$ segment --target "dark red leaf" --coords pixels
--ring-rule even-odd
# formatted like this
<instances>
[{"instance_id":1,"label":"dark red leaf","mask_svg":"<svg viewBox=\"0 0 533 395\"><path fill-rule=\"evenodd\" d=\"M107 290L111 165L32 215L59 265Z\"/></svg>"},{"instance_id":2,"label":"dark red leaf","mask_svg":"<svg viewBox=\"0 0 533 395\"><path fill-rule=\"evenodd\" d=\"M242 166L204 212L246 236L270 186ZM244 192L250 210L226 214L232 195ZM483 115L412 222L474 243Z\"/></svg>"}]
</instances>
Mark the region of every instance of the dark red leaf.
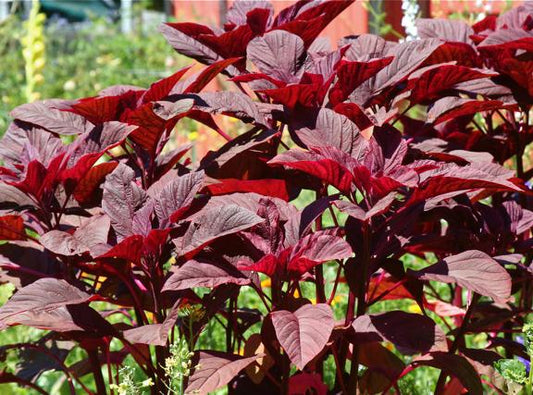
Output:
<instances>
[{"instance_id":1,"label":"dark red leaf","mask_svg":"<svg viewBox=\"0 0 533 395\"><path fill-rule=\"evenodd\" d=\"M228 194L238 192L254 192L266 196L276 197L286 201L290 200L289 199L287 180L272 179L252 180L223 179L218 182L206 186L206 188L213 196Z\"/></svg>"},{"instance_id":2,"label":"dark red leaf","mask_svg":"<svg viewBox=\"0 0 533 395\"><path fill-rule=\"evenodd\" d=\"M311 392L317 395L326 395L328 391L328 387L322 380L319 374L315 373L302 373L290 377L289 382L289 386L288 395L298 395L305 394Z\"/></svg>"},{"instance_id":3,"label":"dark red leaf","mask_svg":"<svg viewBox=\"0 0 533 395\"><path fill-rule=\"evenodd\" d=\"M72 112L81 115L96 125L104 122L113 121L119 121L122 113L129 108L134 108L136 105L138 95L137 91L129 91L117 96L112 96L96 97L83 99L72 105Z\"/></svg>"},{"instance_id":4,"label":"dark red leaf","mask_svg":"<svg viewBox=\"0 0 533 395\"><path fill-rule=\"evenodd\" d=\"M391 63L393 59L392 57L387 57L367 62L349 61L342 62L337 71L338 80L329 92L329 100L333 106L345 101L356 88L362 84L362 83L376 74L382 69Z\"/></svg>"},{"instance_id":5,"label":"dark red leaf","mask_svg":"<svg viewBox=\"0 0 533 395\"><path fill-rule=\"evenodd\" d=\"M116 168L118 164L117 162L107 162L95 166L88 171L83 178L80 179L73 192L73 195L78 202L83 205L92 204L96 204L101 198L101 193L100 186L104 181L107 175L111 173Z\"/></svg>"},{"instance_id":6,"label":"dark red leaf","mask_svg":"<svg viewBox=\"0 0 533 395\"><path fill-rule=\"evenodd\" d=\"M412 364L415 366L431 366L442 370L448 374L458 378L471 395L482 395L484 392L480 378L472 365L463 357L457 355L441 352L432 352L416 359Z\"/></svg>"}]
</instances>

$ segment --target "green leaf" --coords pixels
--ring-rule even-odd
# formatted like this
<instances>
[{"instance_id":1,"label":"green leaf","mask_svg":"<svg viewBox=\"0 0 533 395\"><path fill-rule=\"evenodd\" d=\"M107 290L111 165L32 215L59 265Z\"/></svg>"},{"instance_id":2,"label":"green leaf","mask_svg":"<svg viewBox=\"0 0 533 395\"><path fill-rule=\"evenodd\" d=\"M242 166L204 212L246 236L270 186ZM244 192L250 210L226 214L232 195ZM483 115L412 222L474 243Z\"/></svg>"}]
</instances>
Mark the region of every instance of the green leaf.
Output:
<instances>
[{"instance_id":1,"label":"green leaf","mask_svg":"<svg viewBox=\"0 0 533 395\"><path fill-rule=\"evenodd\" d=\"M533 358L533 323L528 323L523 326L522 331L524 335L524 345L529 356Z\"/></svg>"},{"instance_id":2,"label":"green leaf","mask_svg":"<svg viewBox=\"0 0 533 395\"><path fill-rule=\"evenodd\" d=\"M524 364L517 360L511 359L502 359L495 362L494 366L497 371L506 379L523 385L526 381L526 368Z\"/></svg>"}]
</instances>

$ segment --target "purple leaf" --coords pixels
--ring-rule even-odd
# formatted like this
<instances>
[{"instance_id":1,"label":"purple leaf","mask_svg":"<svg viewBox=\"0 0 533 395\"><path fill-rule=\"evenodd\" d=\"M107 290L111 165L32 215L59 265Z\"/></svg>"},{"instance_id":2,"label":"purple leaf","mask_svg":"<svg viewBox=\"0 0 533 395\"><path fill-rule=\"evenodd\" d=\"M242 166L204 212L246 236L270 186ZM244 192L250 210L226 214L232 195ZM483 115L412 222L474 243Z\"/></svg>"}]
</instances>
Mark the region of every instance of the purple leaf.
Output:
<instances>
[{"instance_id":1,"label":"purple leaf","mask_svg":"<svg viewBox=\"0 0 533 395\"><path fill-rule=\"evenodd\" d=\"M134 344L143 344L161 346L165 346L168 340L169 332L173 327L178 319L179 307L181 300L178 300L169 311L163 323L159 324L154 324L141 326L124 331L123 335L125 339Z\"/></svg>"},{"instance_id":2,"label":"purple leaf","mask_svg":"<svg viewBox=\"0 0 533 395\"><path fill-rule=\"evenodd\" d=\"M470 37L475 32L468 24L461 20L433 19L420 18L422 19L417 19L416 24L419 36L423 39L436 38L446 41L453 41L466 43L470 45L474 45Z\"/></svg>"},{"instance_id":3,"label":"purple leaf","mask_svg":"<svg viewBox=\"0 0 533 395\"><path fill-rule=\"evenodd\" d=\"M133 220L136 215L146 203L147 197L147 193L134 182L135 174L133 170L124 164L119 164L113 172L107 176L103 188L103 196L102 207L104 211L109 217L113 228L119 237L119 241L134 234L134 227Z\"/></svg>"},{"instance_id":4,"label":"purple leaf","mask_svg":"<svg viewBox=\"0 0 533 395\"><path fill-rule=\"evenodd\" d=\"M179 53L195 59L204 64L211 64L220 59L220 56L216 54L213 50L191 37L177 29L176 24L167 23L160 26L159 29L170 45Z\"/></svg>"},{"instance_id":5,"label":"purple leaf","mask_svg":"<svg viewBox=\"0 0 533 395\"><path fill-rule=\"evenodd\" d=\"M87 120L83 117L74 113L57 109L63 102L60 100L48 100L21 105L13 110L10 115L15 119L41 127L51 132L62 135L72 135L81 134L89 130L93 127L92 123Z\"/></svg>"},{"instance_id":6,"label":"purple leaf","mask_svg":"<svg viewBox=\"0 0 533 395\"><path fill-rule=\"evenodd\" d=\"M76 322L77 317L73 316L67 308L68 305L76 305L85 303L91 300L92 296L71 285L64 280L52 278L42 278L18 291L5 305L0 308L0 327L15 325L20 324L38 328L52 330L61 332L75 330L84 330Z\"/></svg>"},{"instance_id":7,"label":"purple leaf","mask_svg":"<svg viewBox=\"0 0 533 395\"><path fill-rule=\"evenodd\" d=\"M206 395L227 384L242 370L262 356L261 354L246 358L236 355L213 351L197 351L195 356L192 361L195 362L197 367L190 377L188 383L185 393L196 393L202 395Z\"/></svg>"},{"instance_id":8,"label":"purple leaf","mask_svg":"<svg viewBox=\"0 0 533 395\"><path fill-rule=\"evenodd\" d=\"M299 129L296 133L302 142L310 148L332 146L348 154L356 159L360 160L366 152L368 148L368 142L360 133L359 128L347 117L327 108L323 108L319 110L314 129L307 128Z\"/></svg>"},{"instance_id":9,"label":"purple leaf","mask_svg":"<svg viewBox=\"0 0 533 395\"><path fill-rule=\"evenodd\" d=\"M129 125L121 122L113 121L105 122L96 126L89 131L79 136L78 138L69 148L70 155L68 165L70 166L74 166L76 161L86 154L102 153L122 143L137 127L133 125Z\"/></svg>"},{"instance_id":10,"label":"purple leaf","mask_svg":"<svg viewBox=\"0 0 533 395\"><path fill-rule=\"evenodd\" d=\"M191 99L183 99L174 102L170 101L158 101L153 103L153 111L157 116L166 121L172 120L173 119L188 112L193 107L194 101Z\"/></svg>"},{"instance_id":11,"label":"purple leaf","mask_svg":"<svg viewBox=\"0 0 533 395\"><path fill-rule=\"evenodd\" d=\"M259 110L255 103L251 99L250 97L240 92L223 91L219 92L208 92L199 94L194 107L196 109L214 114L224 114L233 116L246 122L254 122L261 125L269 126L263 114Z\"/></svg>"},{"instance_id":12,"label":"purple leaf","mask_svg":"<svg viewBox=\"0 0 533 395\"><path fill-rule=\"evenodd\" d=\"M303 63L306 54L303 40L297 35L281 30L276 30L267 33L250 41L247 48L247 58L253 62L261 72L278 80L287 83L299 82L299 72Z\"/></svg>"},{"instance_id":13,"label":"purple leaf","mask_svg":"<svg viewBox=\"0 0 533 395\"><path fill-rule=\"evenodd\" d=\"M173 270L173 273L165 283L161 291L177 291L189 289L196 287L203 287L214 288L223 284L229 284L246 285L250 283L250 279L245 276L234 267L228 264L216 264L192 260L187 262L180 267Z\"/></svg>"},{"instance_id":14,"label":"purple leaf","mask_svg":"<svg viewBox=\"0 0 533 395\"><path fill-rule=\"evenodd\" d=\"M57 230L53 230L41 236L39 240L44 247L56 254L67 256L71 256L81 254L85 252L91 252L93 248L107 243L108 234L110 226L110 219L106 216L95 216L87 221L72 234Z\"/></svg>"},{"instance_id":15,"label":"purple leaf","mask_svg":"<svg viewBox=\"0 0 533 395\"><path fill-rule=\"evenodd\" d=\"M172 216L178 211L182 212L190 206L195 196L204 183L205 174L202 170L177 177L172 173L174 180L168 181L165 177L153 184L147 192L154 199L154 210L160 222L160 227L164 227L168 226Z\"/></svg>"},{"instance_id":16,"label":"purple leaf","mask_svg":"<svg viewBox=\"0 0 533 395\"><path fill-rule=\"evenodd\" d=\"M252 212L237 205L230 204L225 206L216 206L205 212L190 225L186 234L182 237L174 240L179 255L189 257L209 243L223 236L238 232L251 227L263 221L263 219Z\"/></svg>"},{"instance_id":17,"label":"purple leaf","mask_svg":"<svg viewBox=\"0 0 533 395\"><path fill-rule=\"evenodd\" d=\"M375 77L371 78L374 88L374 92L397 83L407 76L423 63L442 43L439 39L425 39L427 40L409 41L399 44L391 49L386 55L395 57L390 64L377 73Z\"/></svg>"},{"instance_id":18,"label":"purple leaf","mask_svg":"<svg viewBox=\"0 0 533 395\"><path fill-rule=\"evenodd\" d=\"M447 351L447 347L446 336L433 320L426 316L398 311L391 311L386 313L375 315L364 315L357 318L352 325L355 331L356 338L361 342L387 340L396 345L402 352L412 354L420 352L424 353L431 351Z\"/></svg>"},{"instance_id":19,"label":"purple leaf","mask_svg":"<svg viewBox=\"0 0 533 395\"><path fill-rule=\"evenodd\" d=\"M305 305L301 307L293 313L285 310L275 311L270 314L277 338L283 348L291 360L299 370L304 370L305 366L323 350L327 343L331 334L335 324L332 311L329 305L325 304L319 304L315 305Z\"/></svg>"},{"instance_id":20,"label":"purple leaf","mask_svg":"<svg viewBox=\"0 0 533 395\"><path fill-rule=\"evenodd\" d=\"M511 292L511 278L507 271L495 260L485 253L477 250L471 250L445 258L437 263L419 271L410 273L423 280L429 280L450 283L456 283L462 287L481 295L493 298L495 301L503 303L509 299Z\"/></svg>"}]
</instances>

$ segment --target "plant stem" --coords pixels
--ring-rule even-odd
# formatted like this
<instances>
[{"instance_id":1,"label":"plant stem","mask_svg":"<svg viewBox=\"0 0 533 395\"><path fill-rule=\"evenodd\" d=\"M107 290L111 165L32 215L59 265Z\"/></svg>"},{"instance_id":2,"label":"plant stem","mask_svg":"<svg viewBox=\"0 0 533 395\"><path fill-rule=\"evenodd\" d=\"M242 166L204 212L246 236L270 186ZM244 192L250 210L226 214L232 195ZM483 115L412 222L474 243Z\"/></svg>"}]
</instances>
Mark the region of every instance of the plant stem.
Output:
<instances>
[{"instance_id":1,"label":"plant stem","mask_svg":"<svg viewBox=\"0 0 533 395\"><path fill-rule=\"evenodd\" d=\"M464 343L464 336L466 332L468 324L472 315L474 308L477 303L479 299L479 294L474 293L470 304L465 314L463 321L455 338L450 348L449 353L454 354L462 343ZM447 375L441 370L435 389L435 394L443 393Z\"/></svg>"},{"instance_id":2,"label":"plant stem","mask_svg":"<svg viewBox=\"0 0 533 395\"><path fill-rule=\"evenodd\" d=\"M363 241L362 252L362 256L360 261L361 269L357 299L357 309L356 316L358 317L365 314L366 310L366 296L368 271L370 264L370 231L368 222L364 222L362 226ZM357 394L358 382L359 361L358 360L358 348L356 344L353 344L352 359L349 382L348 389L350 394Z\"/></svg>"},{"instance_id":3,"label":"plant stem","mask_svg":"<svg viewBox=\"0 0 533 395\"><path fill-rule=\"evenodd\" d=\"M101 395L105 395L107 392L105 384L102 373L97 349L87 350L94 377L97 390L97 393Z\"/></svg>"}]
</instances>

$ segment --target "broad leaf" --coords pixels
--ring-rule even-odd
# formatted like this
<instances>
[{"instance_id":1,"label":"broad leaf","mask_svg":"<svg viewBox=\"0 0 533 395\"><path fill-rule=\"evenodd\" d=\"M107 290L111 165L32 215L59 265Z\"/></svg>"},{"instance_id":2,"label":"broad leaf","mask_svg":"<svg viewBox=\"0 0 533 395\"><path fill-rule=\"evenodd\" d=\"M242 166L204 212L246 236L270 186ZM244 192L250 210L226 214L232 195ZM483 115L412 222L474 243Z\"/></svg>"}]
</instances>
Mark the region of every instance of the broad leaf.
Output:
<instances>
[{"instance_id":1,"label":"broad leaf","mask_svg":"<svg viewBox=\"0 0 533 395\"><path fill-rule=\"evenodd\" d=\"M477 250L470 250L459 254L448 257L431 266L416 272L411 273L422 280L427 280L438 281L448 283L455 283L469 290L492 298L498 302L504 302L509 299L511 292L511 278L507 271L495 260L485 253Z\"/></svg>"},{"instance_id":2,"label":"broad leaf","mask_svg":"<svg viewBox=\"0 0 533 395\"><path fill-rule=\"evenodd\" d=\"M20 216L16 215L6 215L4 216L0 216L0 240L25 240L26 236L24 223L24 219Z\"/></svg>"},{"instance_id":3,"label":"broad leaf","mask_svg":"<svg viewBox=\"0 0 533 395\"><path fill-rule=\"evenodd\" d=\"M298 81L298 72L302 66L305 55L304 44L303 40L299 36L280 30L275 30L253 40L248 44L247 51L247 58L253 62L261 72L283 82L290 83Z\"/></svg>"},{"instance_id":4,"label":"broad leaf","mask_svg":"<svg viewBox=\"0 0 533 395\"><path fill-rule=\"evenodd\" d=\"M185 394L197 394L206 395L227 384L242 370L258 359L262 355L257 355L245 358L237 355L230 354L212 351L197 351L193 361L197 367L189 378L188 384L185 390Z\"/></svg>"},{"instance_id":5,"label":"broad leaf","mask_svg":"<svg viewBox=\"0 0 533 395\"><path fill-rule=\"evenodd\" d=\"M180 267L174 270L172 274L165 283L161 291L176 291L190 289L194 287L204 287L213 288L223 284L230 284L246 285L250 283L250 279L245 276L232 266L228 264L216 264L192 260L187 262Z\"/></svg>"},{"instance_id":6,"label":"broad leaf","mask_svg":"<svg viewBox=\"0 0 533 395\"><path fill-rule=\"evenodd\" d=\"M103 198L102 207L104 211L109 217L113 228L119 237L120 240L137 233L134 224L134 218L144 205L147 198L147 193L134 182L135 176L134 171L126 165L119 164L113 172L107 176L103 188Z\"/></svg>"},{"instance_id":7,"label":"broad leaf","mask_svg":"<svg viewBox=\"0 0 533 395\"><path fill-rule=\"evenodd\" d=\"M188 229L187 233L183 237L174 240L179 256L191 256L196 252L209 243L223 236L231 234L251 227L263 221L263 219L252 212L239 206L230 204L230 205L215 207L207 211L200 217L195 220Z\"/></svg>"},{"instance_id":8,"label":"broad leaf","mask_svg":"<svg viewBox=\"0 0 533 395\"><path fill-rule=\"evenodd\" d=\"M357 318L352 325L355 331L356 339L362 342L388 340L397 346L402 352L411 354L420 352L425 353L431 351L447 351L446 337L442 331L433 320L426 316L408 313L401 311L393 311L376 315L364 315Z\"/></svg>"},{"instance_id":9,"label":"broad leaf","mask_svg":"<svg viewBox=\"0 0 533 395\"><path fill-rule=\"evenodd\" d=\"M49 250L59 255L70 256L91 252L92 248L107 244L108 233L110 226L110 221L108 217L104 216L96 216L87 221L72 234L57 230L53 230L42 235L39 240L42 245Z\"/></svg>"},{"instance_id":10,"label":"broad leaf","mask_svg":"<svg viewBox=\"0 0 533 395\"><path fill-rule=\"evenodd\" d=\"M93 125L83 117L79 115L57 109L56 105L60 106L61 100L49 100L21 105L13 110L10 115L15 119L41 127L51 132L62 135L73 135L80 134L91 129Z\"/></svg>"},{"instance_id":11,"label":"broad leaf","mask_svg":"<svg viewBox=\"0 0 533 395\"><path fill-rule=\"evenodd\" d=\"M298 369L303 370L306 365L322 351L328 341L334 326L334 321L333 314L328 304L318 304L316 305L305 305L301 307L293 313L285 310L274 311L270 315L275 331L278 340L290 359Z\"/></svg>"},{"instance_id":12,"label":"broad leaf","mask_svg":"<svg viewBox=\"0 0 533 395\"><path fill-rule=\"evenodd\" d=\"M484 393L482 384L480 378L474 368L465 358L458 355L440 352L432 352L416 359L412 364L415 366L429 366L437 368L459 379L464 387L468 390L470 394L476 395L480 395Z\"/></svg>"},{"instance_id":13,"label":"broad leaf","mask_svg":"<svg viewBox=\"0 0 533 395\"><path fill-rule=\"evenodd\" d=\"M77 305L85 303L91 300L92 296L71 285L64 280L52 278L43 278L19 290L5 305L0 308L0 327L15 325L20 324L38 328L52 330L61 332L75 330L84 330L83 326L77 325L78 316L72 313L68 308L69 305Z\"/></svg>"},{"instance_id":14,"label":"broad leaf","mask_svg":"<svg viewBox=\"0 0 533 395\"><path fill-rule=\"evenodd\" d=\"M154 210L160 222L160 227L164 227L168 226L171 219L177 219L182 212L190 206L195 196L201 187L204 181L204 172L200 171L187 174L180 177L176 177L169 182L165 177L156 183L148 190L148 194L154 198Z\"/></svg>"}]
</instances>

